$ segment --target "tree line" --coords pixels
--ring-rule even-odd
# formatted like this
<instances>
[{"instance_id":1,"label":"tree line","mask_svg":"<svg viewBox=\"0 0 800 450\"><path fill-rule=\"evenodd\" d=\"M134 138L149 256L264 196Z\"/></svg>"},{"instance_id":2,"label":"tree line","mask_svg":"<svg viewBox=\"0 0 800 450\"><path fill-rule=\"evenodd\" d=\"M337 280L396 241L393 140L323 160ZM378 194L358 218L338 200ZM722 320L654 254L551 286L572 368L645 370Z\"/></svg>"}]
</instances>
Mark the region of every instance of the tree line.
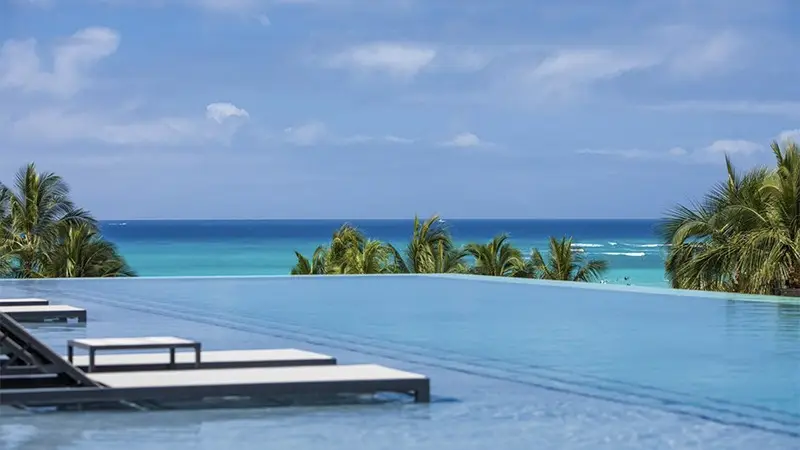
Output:
<instances>
[{"instance_id":1,"label":"tree line","mask_svg":"<svg viewBox=\"0 0 800 450\"><path fill-rule=\"evenodd\" d=\"M456 246L448 229L437 214L423 221L415 216L408 244L401 250L391 244L369 238L359 229L350 224L344 224L334 232L329 244L318 246L310 258L296 251L297 262L290 273L295 275L356 274L425 274L444 273L527 278L587 282L599 281L608 267L606 260L588 259L582 254L574 251L571 238L550 238L547 258L537 249L533 249L527 259L520 249L512 245L507 234L499 234L486 243L472 243L462 246Z\"/></svg>"}]
</instances>

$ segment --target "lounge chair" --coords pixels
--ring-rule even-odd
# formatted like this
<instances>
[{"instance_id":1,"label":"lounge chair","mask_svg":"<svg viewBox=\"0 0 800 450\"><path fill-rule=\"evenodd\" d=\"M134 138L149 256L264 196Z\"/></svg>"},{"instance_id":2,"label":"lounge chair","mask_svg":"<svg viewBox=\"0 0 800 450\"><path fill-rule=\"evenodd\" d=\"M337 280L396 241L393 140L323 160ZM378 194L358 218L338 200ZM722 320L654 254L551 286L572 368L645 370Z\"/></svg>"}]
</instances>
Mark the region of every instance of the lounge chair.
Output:
<instances>
[{"instance_id":1,"label":"lounge chair","mask_svg":"<svg viewBox=\"0 0 800 450\"><path fill-rule=\"evenodd\" d=\"M0 306L0 313L6 314L17 321L24 322L67 322L71 318L83 323L87 322L87 313L85 309L75 307L67 305L51 305L12 306Z\"/></svg>"},{"instance_id":2,"label":"lounge chair","mask_svg":"<svg viewBox=\"0 0 800 450\"><path fill-rule=\"evenodd\" d=\"M327 355L296 349L250 349L242 350L202 351L200 369L262 368L272 367L333 365L337 363L336 358ZM170 366L168 355L163 353L127 353L99 355L96 359L94 368L92 372L109 372L195 369L194 354L187 352L176 353L176 362L175 366ZM74 357L73 364L85 371L88 367L88 356L81 355Z\"/></svg>"},{"instance_id":3,"label":"lounge chair","mask_svg":"<svg viewBox=\"0 0 800 450\"><path fill-rule=\"evenodd\" d=\"M12 299L0 299L0 307L17 306L36 306L49 305L49 301L45 299L31 298L14 298Z\"/></svg>"},{"instance_id":4,"label":"lounge chair","mask_svg":"<svg viewBox=\"0 0 800 450\"><path fill-rule=\"evenodd\" d=\"M0 369L0 373L13 366L26 366L38 369L39 373L19 375L0 375L0 404L32 406L105 402L132 402L201 400L207 397L267 397L306 394L316 395L373 393L385 391L411 393L418 402L430 402L430 380L425 376L372 364L340 366L336 365L266 368L210 369L101 373L86 373L70 363L32 335L9 316L0 313L0 348L10 356Z\"/></svg>"}]
</instances>

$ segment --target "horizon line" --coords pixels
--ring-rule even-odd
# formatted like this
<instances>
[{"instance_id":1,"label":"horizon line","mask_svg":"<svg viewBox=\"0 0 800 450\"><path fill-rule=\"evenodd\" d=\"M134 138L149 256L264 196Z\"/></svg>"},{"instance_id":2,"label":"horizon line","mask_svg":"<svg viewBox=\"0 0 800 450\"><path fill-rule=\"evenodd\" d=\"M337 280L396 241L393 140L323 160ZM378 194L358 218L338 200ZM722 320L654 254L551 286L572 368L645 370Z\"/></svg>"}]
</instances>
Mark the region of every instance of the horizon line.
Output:
<instances>
[{"instance_id":1,"label":"horizon line","mask_svg":"<svg viewBox=\"0 0 800 450\"><path fill-rule=\"evenodd\" d=\"M413 218L401 217L391 217L387 218L160 218L96 219L102 222L151 222L204 221L208 222L217 221L248 221L252 222L261 221L360 221L410 221L414 220ZM548 218L508 217L489 218L473 217L453 217L449 218L441 217L445 221L451 220L458 221L466 220L475 221L654 221L663 220L663 218L605 218L601 217L595 218Z\"/></svg>"}]
</instances>

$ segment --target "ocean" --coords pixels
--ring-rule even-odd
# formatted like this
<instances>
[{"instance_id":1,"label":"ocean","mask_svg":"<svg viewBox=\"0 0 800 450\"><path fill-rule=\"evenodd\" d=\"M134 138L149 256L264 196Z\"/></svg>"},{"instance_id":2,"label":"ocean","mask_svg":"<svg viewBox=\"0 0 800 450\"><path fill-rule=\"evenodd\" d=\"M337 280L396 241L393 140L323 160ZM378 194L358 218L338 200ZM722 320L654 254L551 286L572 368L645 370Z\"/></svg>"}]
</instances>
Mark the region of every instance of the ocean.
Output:
<instances>
[{"instance_id":1,"label":"ocean","mask_svg":"<svg viewBox=\"0 0 800 450\"><path fill-rule=\"evenodd\" d=\"M309 256L317 246L328 242L333 233L345 220L179 220L149 221L102 221L101 226L104 236L115 243L133 268L142 276L287 275L296 261L295 250ZM609 262L610 269L605 278L608 283L667 287L663 272L664 249L655 233L656 220L484 220L454 219L446 221L456 243L484 242L501 232L508 233L513 243L528 254L533 247L546 250L549 236L573 236L575 245L584 249L586 257L603 258ZM414 223L410 220L353 220L348 222L360 228L370 237L404 247L412 233Z\"/></svg>"}]
</instances>

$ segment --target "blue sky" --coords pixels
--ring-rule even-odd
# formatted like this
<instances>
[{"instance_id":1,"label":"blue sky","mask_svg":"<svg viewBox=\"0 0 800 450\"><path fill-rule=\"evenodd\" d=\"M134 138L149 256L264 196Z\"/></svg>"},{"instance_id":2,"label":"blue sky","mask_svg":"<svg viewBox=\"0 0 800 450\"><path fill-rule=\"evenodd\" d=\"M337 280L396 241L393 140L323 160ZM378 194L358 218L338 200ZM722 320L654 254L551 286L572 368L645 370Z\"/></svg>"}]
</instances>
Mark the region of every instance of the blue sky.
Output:
<instances>
[{"instance_id":1,"label":"blue sky","mask_svg":"<svg viewBox=\"0 0 800 450\"><path fill-rule=\"evenodd\" d=\"M77 201L102 218L377 218L439 213L447 217L531 217L535 218L656 217L673 204L696 198L722 176L723 153L728 152L740 168L770 162L769 141L800 135L800 51L797 47L800 3L790 0L495 0L9 0L0 6L0 179L10 181L16 169L29 161L68 178Z\"/></svg>"}]
</instances>

